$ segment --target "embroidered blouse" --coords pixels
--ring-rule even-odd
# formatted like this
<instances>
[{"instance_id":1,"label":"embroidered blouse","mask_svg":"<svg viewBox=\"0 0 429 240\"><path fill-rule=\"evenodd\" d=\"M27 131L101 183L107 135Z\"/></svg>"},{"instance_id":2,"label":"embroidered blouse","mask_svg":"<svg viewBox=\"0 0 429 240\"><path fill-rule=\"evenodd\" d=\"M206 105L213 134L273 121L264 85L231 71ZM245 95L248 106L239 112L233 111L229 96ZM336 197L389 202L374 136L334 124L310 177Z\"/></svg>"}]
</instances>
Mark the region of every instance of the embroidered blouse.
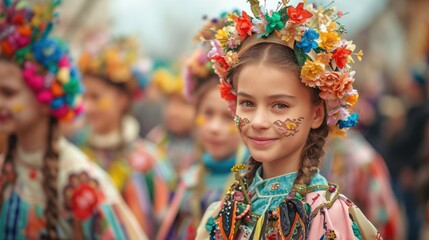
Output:
<instances>
[{"instance_id":1,"label":"embroidered blouse","mask_svg":"<svg viewBox=\"0 0 429 240\"><path fill-rule=\"evenodd\" d=\"M108 175L95 164L88 160L86 156L75 147L64 139L60 139L59 144L58 206L59 220L57 224L57 232L60 239L147 239L135 218L118 193ZM6 186L3 198L3 202L0 213L0 239L39 239L46 234L44 213L46 197L43 190L42 183L43 178L41 169L43 164L43 152L26 153L18 147L15 162L16 175L15 184Z\"/></svg>"},{"instance_id":2,"label":"embroidered blouse","mask_svg":"<svg viewBox=\"0 0 429 240\"><path fill-rule=\"evenodd\" d=\"M301 200L297 197L289 198L293 182L296 177L296 172L268 179L262 179L261 174L263 168L259 168L251 185L247 186L246 182L237 172L235 185L233 184L223 202L216 202L208 208L197 231L197 239L302 239L382 239L376 230L357 207L343 195L339 193L338 186L327 182L325 178L318 173L314 175L311 183L307 188L307 194Z\"/></svg>"}]
</instances>

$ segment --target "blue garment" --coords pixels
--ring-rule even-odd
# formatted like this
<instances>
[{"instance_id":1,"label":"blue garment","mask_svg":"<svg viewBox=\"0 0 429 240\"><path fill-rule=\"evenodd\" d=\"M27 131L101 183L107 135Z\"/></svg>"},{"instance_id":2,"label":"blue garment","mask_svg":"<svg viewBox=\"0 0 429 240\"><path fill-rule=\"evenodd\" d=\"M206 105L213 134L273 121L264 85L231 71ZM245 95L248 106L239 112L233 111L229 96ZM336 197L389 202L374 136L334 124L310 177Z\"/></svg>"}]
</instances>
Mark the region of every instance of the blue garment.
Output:
<instances>
[{"instance_id":1,"label":"blue garment","mask_svg":"<svg viewBox=\"0 0 429 240\"><path fill-rule=\"evenodd\" d=\"M252 197L252 212L256 214L261 215L268 210L273 210L277 208L280 204L286 198L290 191L292 187L294 181L297 175L297 172L290 173L267 179L263 180L261 176L262 172L262 167L259 168L256 172L254 179L250 187L250 191L254 194ZM309 187L316 186L328 186L327 180L321 175L318 173L312 177L312 181Z\"/></svg>"}]
</instances>

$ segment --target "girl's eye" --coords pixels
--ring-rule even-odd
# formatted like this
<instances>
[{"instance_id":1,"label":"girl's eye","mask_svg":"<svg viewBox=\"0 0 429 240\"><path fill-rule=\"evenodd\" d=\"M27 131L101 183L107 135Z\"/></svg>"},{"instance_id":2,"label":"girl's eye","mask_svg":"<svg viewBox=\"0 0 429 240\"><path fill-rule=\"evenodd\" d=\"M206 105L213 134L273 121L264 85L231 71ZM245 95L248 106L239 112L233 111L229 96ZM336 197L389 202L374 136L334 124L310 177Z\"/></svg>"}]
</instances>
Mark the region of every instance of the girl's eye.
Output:
<instances>
[{"instance_id":1,"label":"girl's eye","mask_svg":"<svg viewBox=\"0 0 429 240\"><path fill-rule=\"evenodd\" d=\"M285 109L289 107L285 104L281 103L276 103L278 104L274 104L273 107L273 108L280 109Z\"/></svg>"},{"instance_id":2,"label":"girl's eye","mask_svg":"<svg viewBox=\"0 0 429 240\"><path fill-rule=\"evenodd\" d=\"M248 101L244 101L240 102L240 105L244 107L253 107L254 105L252 102Z\"/></svg>"}]
</instances>

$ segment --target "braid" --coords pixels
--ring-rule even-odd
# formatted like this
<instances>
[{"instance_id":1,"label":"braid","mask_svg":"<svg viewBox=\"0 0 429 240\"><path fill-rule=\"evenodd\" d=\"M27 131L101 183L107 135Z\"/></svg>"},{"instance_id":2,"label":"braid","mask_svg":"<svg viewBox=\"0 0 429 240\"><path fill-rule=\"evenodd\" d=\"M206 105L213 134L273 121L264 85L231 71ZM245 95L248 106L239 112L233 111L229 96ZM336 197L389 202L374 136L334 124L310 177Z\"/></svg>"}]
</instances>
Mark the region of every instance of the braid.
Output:
<instances>
[{"instance_id":1,"label":"braid","mask_svg":"<svg viewBox=\"0 0 429 240\"><path fill-rule=\"evenodd\" d=\"M55 118L51 117L49 122L49 126L47 142L47 150L44 159L42 171L44 176L43 181L43 188L46 198L46 204L44 212L46 223L47 235L49 239L57 239L58 237L56 227L59 218L58 213L58 187L57 189L59 167L58 164L59 155L57 146L58 142L58 123Z\"/></svg>"},{"instance_id":2,"label":"braid","mask_svg":"<svg viewBox=\"0 0 429 240\"><path fill-rule=\"evenodd\" d=\"M324 121L321 126L317 129L311 129L306 143L301 155L300 168L298 171L297 176L294 182L294 186L305 185L310 184L313 176L318 172L318 168L320 164L320 158L324 155L324 150L323 148L326 141L329 131L326 121ZM300 194L305 194L304 190L302 193Z\"/></svg>"},{"instance_id":3,"label":"braid","mask_svg":"<svg viewBox=\"0 0 429 240\"><path fill-rule=\"evenodd\" d=\"M17 143L17 137L15 134L11 134L8 139L8 143L7 147L4 161L2 165L1 174L0 178L2 182L0 188L1 186L0 197L0 209L2 209L2 206L4 195L5 190L8 185L14 183L15 177L11 179L9 176L12 174L14 175L15 174L14 163L13 159ZM11 169L7 166L12 166L12 169Z\"/></svg>"},{"instance_id":4,"label":"braid","mask_svg":"<svg viewBox=\"0 0 429 240\"><path fill-rule=\"evenodd\" d=\"M248 160L248 167L244 175L244 177L250 186L251 182L252 183L257 170L262 164L262 163L257 161L252 157L251 156Z\"/></svg>"}]
</instances>

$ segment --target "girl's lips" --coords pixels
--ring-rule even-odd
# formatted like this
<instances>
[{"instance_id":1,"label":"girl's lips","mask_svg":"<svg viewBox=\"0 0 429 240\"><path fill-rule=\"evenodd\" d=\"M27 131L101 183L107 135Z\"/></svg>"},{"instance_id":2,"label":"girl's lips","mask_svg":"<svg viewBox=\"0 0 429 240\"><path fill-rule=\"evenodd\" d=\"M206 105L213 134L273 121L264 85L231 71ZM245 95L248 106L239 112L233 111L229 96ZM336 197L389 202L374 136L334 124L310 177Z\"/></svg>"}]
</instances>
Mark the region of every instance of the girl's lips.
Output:
<instances>
[{"instance_id":1,"label":"girl's lips","mask_svg":"<svg viewBox=\"0 0 429 240\"><path fill-rule=\"evenodd\" d=\"M265 146L275 141L276 140L278 139L276 138L270 138L254 137L249 137L249 138L254 145L259 146Z\"/></svg>"},{"instance_id":2,"label":"girl's lips","mask_svg":"<svg viewBox=\"0 0 429 240\"><path fill-rule=\"evenodd\" d=\"M0 113L0 122L4 122L10 119L11 117L11 115L10 114L6 114Z\"/></svg>"}]
</instances>

